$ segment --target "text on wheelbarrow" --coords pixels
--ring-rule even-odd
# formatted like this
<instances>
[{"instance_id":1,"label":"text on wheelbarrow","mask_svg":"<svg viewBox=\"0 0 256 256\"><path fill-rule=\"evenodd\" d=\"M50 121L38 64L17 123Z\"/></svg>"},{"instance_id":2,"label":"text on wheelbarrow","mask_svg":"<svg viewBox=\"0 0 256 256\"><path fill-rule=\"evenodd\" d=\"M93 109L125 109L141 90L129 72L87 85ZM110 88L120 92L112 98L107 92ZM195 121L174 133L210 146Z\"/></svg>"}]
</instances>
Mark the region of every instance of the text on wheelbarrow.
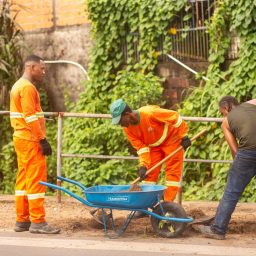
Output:
<instances>
[{"instance_id":1,"label":"text on wheelbarrow","mask_svg":"<svg viewBox=\"0 0 256 256\"><path fill-rule=\"evenodd\" d=\"M128 196L122 196L118 197L114 196L108 196L107 199L107 201L116 201L129 202L130 201Z\"/></svg>"}]
</instances>

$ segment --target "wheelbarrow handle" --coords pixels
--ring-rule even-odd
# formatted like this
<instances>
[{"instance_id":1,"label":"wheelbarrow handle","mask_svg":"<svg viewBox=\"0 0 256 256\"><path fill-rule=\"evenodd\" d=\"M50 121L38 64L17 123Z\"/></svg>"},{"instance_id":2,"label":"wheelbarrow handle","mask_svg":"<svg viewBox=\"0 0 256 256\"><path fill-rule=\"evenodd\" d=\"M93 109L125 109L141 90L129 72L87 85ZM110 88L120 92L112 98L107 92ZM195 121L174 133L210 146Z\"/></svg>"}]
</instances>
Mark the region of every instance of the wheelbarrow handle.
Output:
<instances>
[{"instance_id":1,"label":"wheelbarrow handle","mask_svg":"<svg viewBox=\"0 0 256 256\"><path fill-rule=\"evenodd\" d=\"M152 172L155 169L159 166L161 165L183 148L184 147L180 146L179 147L163 159L155 165L148 170L147 171L145 175L145 176ZM199 137L203 135L207 132L207 129L205 129L201 131L197 134L191 138L191 142L192 142L198 138ZM139 176L138 178L134 180L131 184L133 184L138 183L141 179Z\"/></svg>"},{"instance_id":2,"label":"wheelbarrow handle","mask_svg":"<svg viewBox=\"0 0 256 256\"><path fill-rule=\"evenodd\" d=\"M92 204L86 200L79 196L75 194L69 190L63 187L53 184L41 181L38 183L40 184L51 188L62 191L84 204L91 207L95 207L96 206Z\"/></svg>"},{"instance_id":3,"label":"wheelbarrow handle","mask_svg":"<svg viewBox=\"0 0 256 256\"><path fill-rule=\"evenodd\" d=\"M67 178L65 178L61 176L57 176L57 180L58 179L62 181L65 181L72 184L76 185L82 189L82 190L86 190L87 188L85 186L78 182Z\"/></svg>"}]
</instances>

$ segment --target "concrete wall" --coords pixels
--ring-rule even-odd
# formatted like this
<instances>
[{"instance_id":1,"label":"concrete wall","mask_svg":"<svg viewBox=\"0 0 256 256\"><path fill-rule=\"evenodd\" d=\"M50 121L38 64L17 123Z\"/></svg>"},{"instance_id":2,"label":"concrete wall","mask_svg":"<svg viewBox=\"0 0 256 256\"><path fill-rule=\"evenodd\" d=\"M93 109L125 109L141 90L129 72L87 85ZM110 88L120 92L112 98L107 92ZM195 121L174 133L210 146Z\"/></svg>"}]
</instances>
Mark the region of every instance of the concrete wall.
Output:
<instances>
[{"instance_id":1,"label":"concrete wall","mask_svg":"<svg viewBox=\"0 0 256 256\"><path fill-rule=\"evenodd\" d=\"M83 66L87 70L89 59L89 52L92 45L92 41L90 35L90 23L78 26L70 26L66 28L58 29L56 31L46 32L45 31L33 33L25 33L25 40L29 47L30 51L42 57L46 60L68 60L77 62ZM65 111L64 97L64 93L67 93L71 101L75 101L80 93L85 89L83 81L86 81L87 79L82 70L75 66L70 64L46 64L47 72L45 84L50 101L52 104L52 110L57 111Z\"/></svg>"}]
</instances>

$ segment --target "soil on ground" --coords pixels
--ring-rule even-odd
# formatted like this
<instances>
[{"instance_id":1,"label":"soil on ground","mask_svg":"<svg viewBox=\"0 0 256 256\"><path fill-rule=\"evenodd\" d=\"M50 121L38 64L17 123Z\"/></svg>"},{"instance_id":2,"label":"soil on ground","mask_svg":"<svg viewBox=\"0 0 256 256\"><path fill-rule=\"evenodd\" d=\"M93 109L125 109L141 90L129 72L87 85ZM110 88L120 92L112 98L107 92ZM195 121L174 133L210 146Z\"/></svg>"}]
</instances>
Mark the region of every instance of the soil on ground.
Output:
<instances>
[{"instance_id":1,"label":"soil on ground","mask_svg":"<svg viewBox=\"0 0 256 256\"><path fill-rule=\"evenodd\" d=\"M45 205L47 222L51 225L57 226L61 228L62 232L65 236L90 238L99 237L105 237L103 226L95 221L92 217L89 212L92 208L88 207L74 199L67 196L62 196L61 203L58 203L56 197L46 197L45 201ZM256 203L239 203L236 208L229 226L228 236L232 237L233 234L236 239L245 239L250 238L250 243L256 243ZM15 224L15 209L14 196L0 195L0 230L12 230ZM154 233L151 225L150 218L146 217L147 218L133 219L129 225L123 236L127 238L154 238L159 236ZM183 202L182 205L188 215L196 219L208 216L214 216L218 203L219 202L212 202L195 201L191 202ZM120 211L114 210L114 215L117 225L119 225L125 221L129 211ZM182 236L185 239L191 237L202 237L202 235L196 232L189 224Z\"/></svg>"}]
</instances>

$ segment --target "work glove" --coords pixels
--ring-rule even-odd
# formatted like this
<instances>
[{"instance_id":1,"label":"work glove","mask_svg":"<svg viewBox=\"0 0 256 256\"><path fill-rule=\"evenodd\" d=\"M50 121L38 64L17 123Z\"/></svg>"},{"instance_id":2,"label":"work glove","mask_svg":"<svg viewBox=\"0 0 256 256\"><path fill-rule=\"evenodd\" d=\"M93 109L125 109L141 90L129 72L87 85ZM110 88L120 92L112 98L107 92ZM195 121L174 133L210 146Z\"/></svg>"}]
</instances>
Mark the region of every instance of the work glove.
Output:
<instances>
[{"instance_id":1,"label":"work glove","mask_svg":"<svg viewBox=\"0 0 256 256\"><path fill-rule=\"evenodd\" d=\"M187 137L189 136L184 136L186 137L183 137L181 141L181 145L185 151L191 144L191 140Z\"/></svg>"},{"instance_id":2,"label":"work glove","mask_svg":"<svg viewBox=\"0 0 256 256\"><path fill-rule=\"evenodd\" d=\"M46 139L42 139L41 141L40 139L40 145L43 155L46 155L47 156L52 154L52 149L50 145Z\"/></svg>"},{"instance_id":3,"label":"work glove","mask_svg":"<svg viewBox=\"0 0 256 256\"><path fill-rule=\"evenodd\" d=\"M140 181L142 181L146 176L147 168L144 166L140 166L137 172L138 176L140 177Z\"/></svg>"}]
</instances>

